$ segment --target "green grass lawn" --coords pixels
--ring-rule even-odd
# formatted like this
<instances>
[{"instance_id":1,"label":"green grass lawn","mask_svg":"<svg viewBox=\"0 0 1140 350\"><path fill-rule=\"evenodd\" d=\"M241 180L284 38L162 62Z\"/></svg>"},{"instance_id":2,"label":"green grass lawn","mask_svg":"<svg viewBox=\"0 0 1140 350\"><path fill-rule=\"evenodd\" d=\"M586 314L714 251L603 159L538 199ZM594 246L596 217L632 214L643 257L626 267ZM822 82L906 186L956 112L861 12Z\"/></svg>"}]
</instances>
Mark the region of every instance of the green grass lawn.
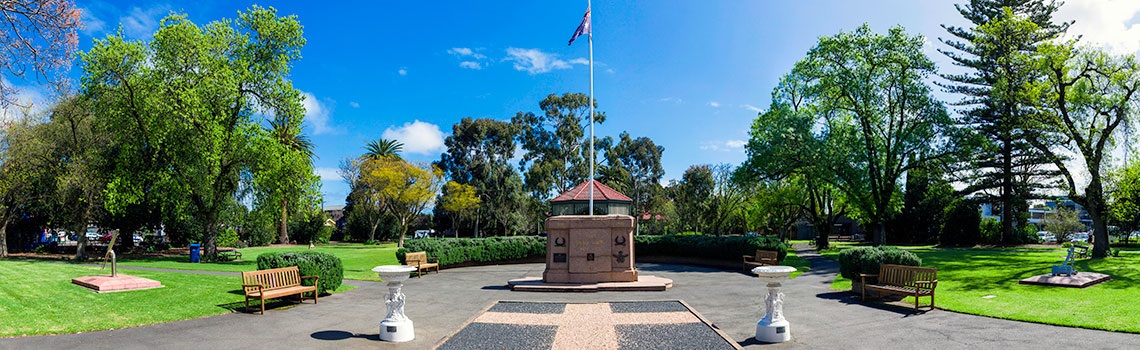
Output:
<instances>
[{"instance_id":1,"label":"green grass lawn","mask_svg":"<svg viewBox=\"0 0 1140 350\"><path fill-rule=\"evenodd\" d=\"M784 260L781 264L784 266L791 266L797 268L797 271L793 272L790 276L791 278L795 278L807 271L811 270L810 263L805 259L797 256L795 252L789 249L789 250Z\"/></svg>"},{"instance_id":2,"label":"green grass lawn","mask_svg":"<svg viewBox=\"0 0 1140 350\"><path fill-rule=\"evenodd\" d=\"M242 253L242 261L211 263L189 263L189 256L181 257L131 259L120 260L118 265L188 270L201 270L235 272L246 271L252 271L257 269L256 260L259 255L272 252L305 251L312 251L329 253L341 258L344 268L344 275L346 279L358 280L379 281L378 277L371 269L380 265L387 265L398 264L395 254L396 248L394 242L380 245L369 245L342 243L319 245L311 250L306 246L270 247L255 247L238 250Z\"/></svg>"},{"instance_id":3,"label":"green grass lawn","mask_svg":"<svg viewBox=\"0 0 1140 350\"><path fill-rule=\"evenodd\" d=\"M1134 302L1140 294L1140 253L1124 252L1120 257L1104 259L1083 259L1076 262L1076 270L1103 273L1112 276L1113 280L1084 289L1017 284L1018 280L1050 272L1050 266L1061 263L1066 253L1066 249L941 249L929 247L905 248L922 258L924 267L938 267L938 285L936 293L936 306L951 311L1022 321L1115 331L1140 333L1140 303ZM838 276L831 288L838 290L849 290L851 282ZM833 259L837 258L838 250L824 251L824 256Z\"/></svg>"},{"instance_id":4,"label":"green grass lawn","mask_svg":"<svg viewBox=\"0 0 1140 350\"><path fill-rule=\"evenodd\" d=\"M132 327L223 314L244 308L244 299L238 277L134 270L124 272L130 275L157 280L163 284L164 288L98 294L71 283L72 278L92 275L109 274L109 270L86 266L34 260L0 260L0 279L7 282L0 285L0 337L71 333ZM268 304L268 306L291 305L291 300ZM345 284L337 292L355 288Z\"/></svg>"}]
</instances>

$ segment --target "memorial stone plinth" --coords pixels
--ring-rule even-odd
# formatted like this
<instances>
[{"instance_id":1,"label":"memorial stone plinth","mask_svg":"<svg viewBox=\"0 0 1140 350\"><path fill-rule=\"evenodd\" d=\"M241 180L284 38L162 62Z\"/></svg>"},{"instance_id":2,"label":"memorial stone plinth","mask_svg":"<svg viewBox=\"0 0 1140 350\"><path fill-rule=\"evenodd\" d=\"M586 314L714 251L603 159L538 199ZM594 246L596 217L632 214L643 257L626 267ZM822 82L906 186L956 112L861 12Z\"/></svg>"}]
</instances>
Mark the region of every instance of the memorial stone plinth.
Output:
<instances>
[{"instance_id":1,"label":"memorial stone plinth","mask_svg":"<svg viewBox=\"0 0 1140 350\"><path fill-rule=\"evenodd\" d=\"M633 233L634 222L632 217L624 215L580 216L568 216L553 216L546 221L547 235L547 249L546 268L543 274L543 282L548 283L592 283L615 282L638 282L638 273L634 266Z\"/></svg>"},{"instance_id":2,"label":"memorial stone plinth","mask_svg":"<svg viewBox=\"0 0 1140 350\"><path fill-rule=\"evenodd\" d=\"M796 271L796 268L788 266L763 266L750 270L759 277L761 281L766 283L767 289L767 296L765 300L765 316L757 324L755 339L760 342L773 343L784 342L791 339L791 331L789 322L783 316L782 308L784 295L780 291L781 283L790 277L790 273Z\"/></svg>"},{"instance_id":3,"label":"memorial stone plinth","mask_svg":"<svg viewBox=\"0 0 1140 350\"><path fill-rule=\"evenodd\" d=\"M392 342L406 342L415 339L413 323L404 313L405 296L401 290L404 281L410 278L410 272L416 271L416 267L404 265L387 265L374 267L372 271L376 272L383 281L388 282L389 292L385 300L387 307L387 315L380 323L379 339Z\"/></svg>"}]
</instances>

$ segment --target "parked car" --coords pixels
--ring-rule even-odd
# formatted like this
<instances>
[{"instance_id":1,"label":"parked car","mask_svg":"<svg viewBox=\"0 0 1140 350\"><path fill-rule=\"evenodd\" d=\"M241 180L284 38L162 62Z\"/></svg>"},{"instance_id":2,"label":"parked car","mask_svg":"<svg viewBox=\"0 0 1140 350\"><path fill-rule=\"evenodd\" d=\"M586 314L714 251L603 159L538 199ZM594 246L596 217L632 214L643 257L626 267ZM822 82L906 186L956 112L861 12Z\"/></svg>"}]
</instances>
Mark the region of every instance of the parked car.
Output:
<instances>
[{"instance_id":1,"label":"parked car","mask_svg":"<svg viewBox=\"0 0 1140 350\"><path fill-rule=\"evenodd\" d=\"M1051 232L1047 231L1040 231L1036 233L1041 239L1043 242L1050 243L1054 243L1058 240L1057 239L1056 235Z\"/></svg>"},{"instance_id":2,"label":"parked car","mask_svg":"<svg viewBox=\"0 0 1140 350\"><path fill-rule=\"evenodd\" d=\"M133 238L133 240L134 244L138 245L139 244L143 241L143 235L139 233L135 233L132 238Z\"/></svg>"},{"instance_id":3,"label":"parked car","mask_svg":"<svg viewBox=\"0 0 1140 350\"><path fill-rule=\"evenodd\" d=\"M1089 239L1089 233L1080 232L1079 233L1075 233L1071 235L1070 236L1070 241L1073 242L1082 242L1087 243Z\"/></svg>"},{"instance_id":4,"label":"parked car","mask_svg":"<svg viewBox=\"0 0 1140 350\"><path fill-rule=\"evenodd\" d=\"M98 231L98 228L93 227L89 227L86 232L85 234L87 238L87 239L91 241L100 239L101 236Z\"/></svg>"}]
</instances>

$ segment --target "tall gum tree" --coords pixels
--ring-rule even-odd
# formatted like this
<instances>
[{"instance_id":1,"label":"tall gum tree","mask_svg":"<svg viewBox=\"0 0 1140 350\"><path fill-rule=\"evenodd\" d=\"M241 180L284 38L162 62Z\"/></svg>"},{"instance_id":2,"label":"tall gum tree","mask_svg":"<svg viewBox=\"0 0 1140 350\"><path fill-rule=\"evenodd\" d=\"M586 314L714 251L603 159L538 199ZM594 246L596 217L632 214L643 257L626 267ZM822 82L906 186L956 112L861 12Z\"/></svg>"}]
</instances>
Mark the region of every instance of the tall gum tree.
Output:
<instances>
[{"instance_id":1,"label":"tall gum tree","mask_svg":"<svg viewBox=\"0 0 1140 350\"><path fill-rule=\"evenodd\" d=\"M898 211L900 183L907 171L935 162L948 161L959 154L956 142L959 132L942 104L934 98L924 81L935 72L934 64L922 53L923 37L907 35L902 27L891 28L886 34L874 34L866 24L856 30L822 38L779 84L773 92L771 107L754 122L750 140L746 147L748 171L765 178L780 178L794 174L806 175L835 187L873 229L875 243L882 244L886 241L883 225Z\"/></svg>"},{"instance_id":2,"label":"tall gum tree","mask_svg":"<svg viewBox=\"0 0 1140 350\"><path fill-rule=\"evenodd\" d=\"M204 224L203 246L206 257L216 256L216 239L220 212L237 191L241 173L249 171L262 155L254 139L271 137L253 117L258 110L302 119L301 94L287 78L293 63L300 58L300 51L305 42L297 16L279 17L274 9L255 6L240 13L237 20L220 20L199 27L182 14L173 14L163 19L158 30L148 42L126 40L120 32L96 41L90 51L81 54L83 70L82 93L91 100L93 110L104 129L113 130L119 147L111 162L108 185L104 191L104 204L109 213L121 212L129 205L139 203L147 193L157 193L165 212L187 212Z\"/></svg>"},{"instance_id":3,"label":"tall gum tree","mask_svg":"<svg viewBox=\"0 0 1140 350\"><path fill-rule=\"evenodd\" d=\"M1034 146L1045 153L1062 174L1069 197L1088 211L1093 225L1093 257L1107 257L1109 248L1107 225L1109 214L1104 184L1107 173L1112 170L1111 153L1124 127L1136 122L1140 104L1140 65L1134 55L1113 56L1100 49L1078 48L1072 43L1042 45L1035 55L1025 57L1036 63L1046 76L1041 93L1041 110L1031 122L1038 126L1029 139ZM1082 190L1078 178L1087 174L1088 182Z\"/></svg>"}]
</instances>

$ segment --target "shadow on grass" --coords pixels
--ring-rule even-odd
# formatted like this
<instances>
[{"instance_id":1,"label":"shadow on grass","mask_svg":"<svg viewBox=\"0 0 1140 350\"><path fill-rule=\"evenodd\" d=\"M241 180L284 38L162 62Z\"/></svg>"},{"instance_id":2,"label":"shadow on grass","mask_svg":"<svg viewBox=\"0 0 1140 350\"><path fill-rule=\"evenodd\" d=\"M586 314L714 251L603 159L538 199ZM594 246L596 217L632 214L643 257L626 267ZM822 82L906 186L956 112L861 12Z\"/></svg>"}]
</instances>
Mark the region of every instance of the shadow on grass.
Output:
<instances>
[{"instance_id":1,"label":"shadow on grass","mask_svg":"<svg viewBox=\"0 0 1140 350\"><path fill-rule=\"evenodd\" d=\"M187 256L167 256L165 257L144 257L124 259L119 260L120 263L133 263L137 262L142 263L160 263L183 264L202 264L225 265L248 267L252 267L256 268L257 264L256 260L224 261L212 262L190 263Z\"/></svg>"},{"instance_id":2,"label":"shadow on grass","mask_svg":"<svg viewBox=\"0 0 1140 350\"><path fill-rule=\"evenodd\" d=\"M314 339L329 341L338 341L353 338L359 338L378 341L380 340L378 334L360 334L337 330L327 330L311 333L310 337Z\"/></svg>"}]
</instances>

